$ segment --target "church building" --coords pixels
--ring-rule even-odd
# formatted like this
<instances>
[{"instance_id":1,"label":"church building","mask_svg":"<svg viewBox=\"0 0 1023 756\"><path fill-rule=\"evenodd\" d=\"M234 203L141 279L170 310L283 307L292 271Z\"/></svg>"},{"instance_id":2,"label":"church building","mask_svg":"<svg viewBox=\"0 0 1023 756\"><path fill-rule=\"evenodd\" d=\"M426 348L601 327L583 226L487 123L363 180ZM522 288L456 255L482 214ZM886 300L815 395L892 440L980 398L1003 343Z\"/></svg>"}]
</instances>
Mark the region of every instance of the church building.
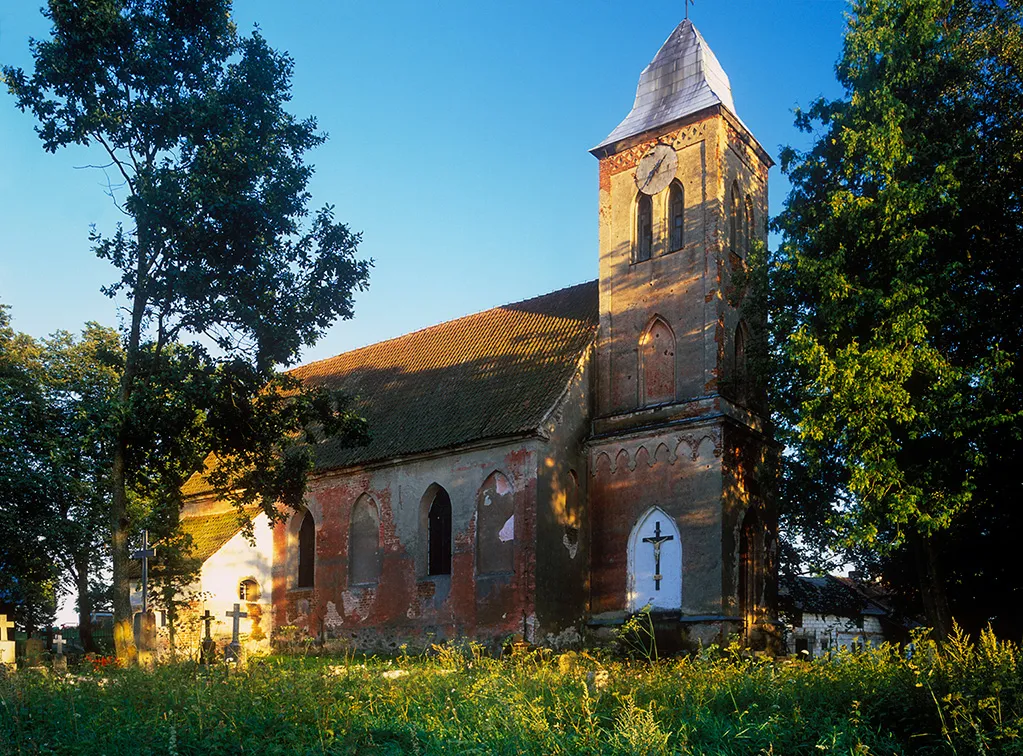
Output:
<instances>
[{"instance_id":1,"label":"church building","mask_svg":"<svg viewBox=\"0 0 1023 756\"><path fill-rule=\"evenodd\" d=\"M743 299L748 257L766 238L768 155L737 115L727 74L688 18L676 28L641 75L632 111L592 152L598 162L599 279L454 320L293 370L304 382L342 389L358 399L355 408L367 419L372 441L359 448L320 443L304 506L275 527L254 512L254 546L242 535L237 512L208 493L199 474L189 482L182 522L202 553L199 612L208 607L221 618L237 602L246 614L242 633L259 642L282 630L345 641L370 650L470 637L487 642L510 638L561 647L621 624L632 613L649 608L661 628L674 628L682 642L713 642L735 633L760 646L774 632L776 521L765 471L775 453L762 396L746 368L747 348L765 325L744 319Z\"/></svg>"}]
</instances>

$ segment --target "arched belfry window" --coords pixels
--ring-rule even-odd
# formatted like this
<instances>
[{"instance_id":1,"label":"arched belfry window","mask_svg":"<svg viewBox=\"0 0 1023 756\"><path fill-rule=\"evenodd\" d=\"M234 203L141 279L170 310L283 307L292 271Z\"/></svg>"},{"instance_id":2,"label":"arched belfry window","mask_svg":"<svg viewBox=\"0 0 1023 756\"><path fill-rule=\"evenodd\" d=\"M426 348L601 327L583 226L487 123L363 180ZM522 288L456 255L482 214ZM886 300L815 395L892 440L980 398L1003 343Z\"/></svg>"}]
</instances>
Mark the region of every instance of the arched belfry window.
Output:
<instances>
[{"instance_id":1,"label":"arched belfry window","mask_svg":"<svg viewBox=\"0 0 1023 756\"><path fill-rule=\"evenodd\" d=\"M349 539L349 583L355 585L376 583L379 579L382 565L379 535L379 515L376 503L370 496L363 493L355 503L352 510Z\"/></svg>"},{"instance_id":2,"label":"arched belfry window","mask_svg":"<svg viewBox=\"0 0 1023 756\"><path fill-rule=\"evenodd\" d=\"M739 252L740 212L739 187L737 182L733 182L731 189L729 217L729 240L730 250L738 255Z\"/></svg>"},{"instance_id":3,"label":"arched belfry window","mask_svg":"<svg viewBox=\"0 0 1023 756\"><path fill-rule=\"evenodd\" d=\"M448 494L441 486L437 486L429 507L427 519L428 523L428 551L427 555L428 575L450 575L452 570L452 517L451 502Z\"/></svg>"},{"instance_id":4,"label":"arched belfry window","mask_svg":"<svg viewBox=\"0 0 1023 756\"><path fill-rule=\"evenodd\" d=\"M637 202L636 221L636 244L634 262L649 260L652 254L653 240L652 207L651 197L645 194L640 194Z\"/></svg>"},{"instance_id":5,"label":"arched belfry window","mask_svg":"<svg viewBox=\"0 0 1023 756\"><path fill-rule=\"evenodd\" d=\"M640 339L640 354L643 383L643 406L673 401L675 397L675 337L668 323L659 316L654 316L648 324Z\"/></svg>"},{"instance_id":6,"label":"arched belfry window","mask_svg":"<svg viewBox=\"0 0 1023 756\"><path fill-rule=\"evenodd\" d=\"M684 191L679 181L673 181L669 188L667 208L668 212L667 225L670 233L669 246L669 251L675 251L681 249L684 245Z\"/></svg>"},{"instance_id":7,"label":"arched belfry window","mask_svg":"<svg viewBox=\"0 0 1023 756\"><path fill-rule=\"evenodd\" d=\"M315 524L311 513L307 511L304 516L298 534L298 564L297 587L302 588L310 588L314 586L315 564Z\"/></svg>"}]
</instances>

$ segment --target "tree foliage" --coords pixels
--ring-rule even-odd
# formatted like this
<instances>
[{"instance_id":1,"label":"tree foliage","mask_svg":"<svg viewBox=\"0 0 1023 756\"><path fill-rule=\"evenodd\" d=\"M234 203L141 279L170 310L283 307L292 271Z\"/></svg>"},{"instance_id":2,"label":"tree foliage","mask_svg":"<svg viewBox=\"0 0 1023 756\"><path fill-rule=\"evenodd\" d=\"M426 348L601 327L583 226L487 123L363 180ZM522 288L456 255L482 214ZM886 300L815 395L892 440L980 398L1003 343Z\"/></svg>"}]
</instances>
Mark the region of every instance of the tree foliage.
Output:
<instances>
[{"instance_id":1,"label":"tree foliage","mask_svg":"<svg viewBox=\"0 0 1023 756\"><path fill-rule=\"evenodd\" d=\"M131 653L126 634L130 614L127 551L130 534L153 523L174 523L180 505L180 486L210 452L220 460L210 481L240 504L256 501L274 518L277 503L299 504L311 458L311 428L356 443L366 434L362 421L347 411L343 397L302 386L276 370L296 362L301 348L314 342L335 319L353 316L353 292L366 286L369 263L356 257L359 235L335 220L330 205L310 214L307 185L312 172L304 154L324 140L312 118L301 120L287 112L293 61L270 47L258 32L240 36L230 18L231 0L50 0L44 12L53 25L49 39L31 42L34 72L4 67L4 77L20 108L34 113L44 148L51 152L72 144L91 146L105 155L105 169L120 178L114 194L128 220L109 233L93 232L95 254L113 263L120 275L105 291L124 307L123 366L116 404L110 479L113 495L109 518L119 653Z\"/></svg>"},{"instance_id":2,"label":"tree foliage","mask_svg":"<svg viewBox=\"0 0 1023 756\"><path fill-rule=\"evenodd\" d=\"M1010 482L1012 460L1020 454L1023 363L1023 224L1023 5L1017 0L858 0L853 5L837 75L846 95L835 101L820 99L797 115L797 126L815 137L810 150L785 149L781 164L793 187L775 227L785 236L772 261L774 349L778 360L775 400L784 441L790 446L784 481L788 529L812 550L837 549L896 579L907 566L917 577L914 591L933 626L946 633L950 623L943 589L947 583L954 611L975 620L1008 616L991 597L963 587L964 571L983 572L983 564L966 565L955 552L970 537L986 538L1020 517L1009 513L1003 496L1021 485ZM1012 588L1019 604L1020 580Z\"/></svg>"}]
</instances>

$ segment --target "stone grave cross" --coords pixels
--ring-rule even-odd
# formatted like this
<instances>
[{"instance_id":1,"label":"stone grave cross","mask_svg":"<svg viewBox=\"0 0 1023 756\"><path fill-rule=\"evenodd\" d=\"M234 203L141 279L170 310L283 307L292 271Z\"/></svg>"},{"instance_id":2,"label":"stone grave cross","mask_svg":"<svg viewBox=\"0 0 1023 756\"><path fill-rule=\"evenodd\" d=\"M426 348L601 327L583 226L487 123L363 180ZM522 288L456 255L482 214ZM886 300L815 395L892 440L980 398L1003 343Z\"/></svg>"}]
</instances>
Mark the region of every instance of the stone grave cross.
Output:
<instances>
[{"instance_id":1,"label":"stone grave cross","mask_svg":"<svg viewBox=\"0 0 1023 756\"><path fill-rule=\"evenodd\" d=\"M16 660L15 643L9 636L8 630L13 630L14 626L13 622L8 620L7 615L0 613L0 665L14 665Z\"/></svg>"},{"instance_id":2,"label":"stone grave cross","mask_svg":"<svg viewBox=\"0 0 1023 756\"><path fill-rule=\"evenodd\" d=\"M54 674L62 675L66 674L68 669L67 660L64 654L64 649L65 641L59 632L53 639L53 644L56 650L56 654L52 662Z\"/></svg>"},{"instance_id":3,"label":"stone grave cross","mask_svg":"<svg viewBox=\"0 0 1023 756\"><path fill-rule=\"evenodd\" d=\"M148 573L149 559L155 556L155 548L150 548L148 540L148 530L143 530L142 535L142 549L132 553L132 558L141 560L142 570L142 606L141 611L145 614L148 610L147 600L148 586Z\"/></svg>"},{"instance_id":4,"label":"stone grave cross","mask_svg":"<svg viewBox=\"0 0 1023 756\"><path fill-rule=\"evenodd\" d=\"M215 661L216 653L216 645L211 636L211 623L215 620L208 607L200 617L205 626L205 636L201 643L200 654L200 663L207 666L211 664Z\"/></svg>"},{"instance_id":5,"label":"stone grave cross","mask_svg":"<svg viewBox=\"0 0 1023 756\"><path fill-rule=\"evenodd\" d=\"M249 617L247 613L242 611L239 603L233 604L233 611L229 611L225 613L227 617L232 617L232 640L230 645L225 651L225 657L238 661L240 657L240 643L239 639L240 623L240 619Z\"/></svg>"},{"instance_id":6,"label":"stone grave cross","mask_svg":"<svg viewBox=\"0 0 1023 756\"><path fill-rule=\"evenodd\" d=\"M660 566L661 546L663 542L674 540L674 537L670 535L662 535L660 520L655 523L655 536L642 538L643 542L651 543L654 547L655 565L655 573L653 577L655 584L655 590L660 590L660 584L663 577L660 573Z\"/></svg>"},{"instance_id":7,"label":"stone grave cross","mask_svg":"<svg viewBox=\"0 0 1023 756\"><path fill-rule=\"evenodd\" d=\"M200 616L200 620L205 624L205 640L211 640L211 632L210 627L214 617L207 608L204 612L204 614Z\"/></svg>"}]
</instances>

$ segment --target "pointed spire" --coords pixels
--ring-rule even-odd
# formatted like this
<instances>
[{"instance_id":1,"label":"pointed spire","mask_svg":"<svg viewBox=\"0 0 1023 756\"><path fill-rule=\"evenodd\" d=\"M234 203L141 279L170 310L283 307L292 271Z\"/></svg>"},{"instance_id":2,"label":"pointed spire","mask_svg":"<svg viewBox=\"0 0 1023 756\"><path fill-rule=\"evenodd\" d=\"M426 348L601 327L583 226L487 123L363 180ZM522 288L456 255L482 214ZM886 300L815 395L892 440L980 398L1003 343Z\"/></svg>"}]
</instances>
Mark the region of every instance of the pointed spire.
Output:
<instances>
[{"instance_id":1,"label":"pointed spire","mask_svg":"<svg viewBox=\"0 0 1023 756\"><path fill-rule=\"evenodd\" d=\"M641 74L633 107L630 113L594 151L618 141L662 126L708 107L720 104L736 115L728 78L716 57L690 20L686 18L675 29L662 46L652 61Z\"/></svg>"}]
</instances>

